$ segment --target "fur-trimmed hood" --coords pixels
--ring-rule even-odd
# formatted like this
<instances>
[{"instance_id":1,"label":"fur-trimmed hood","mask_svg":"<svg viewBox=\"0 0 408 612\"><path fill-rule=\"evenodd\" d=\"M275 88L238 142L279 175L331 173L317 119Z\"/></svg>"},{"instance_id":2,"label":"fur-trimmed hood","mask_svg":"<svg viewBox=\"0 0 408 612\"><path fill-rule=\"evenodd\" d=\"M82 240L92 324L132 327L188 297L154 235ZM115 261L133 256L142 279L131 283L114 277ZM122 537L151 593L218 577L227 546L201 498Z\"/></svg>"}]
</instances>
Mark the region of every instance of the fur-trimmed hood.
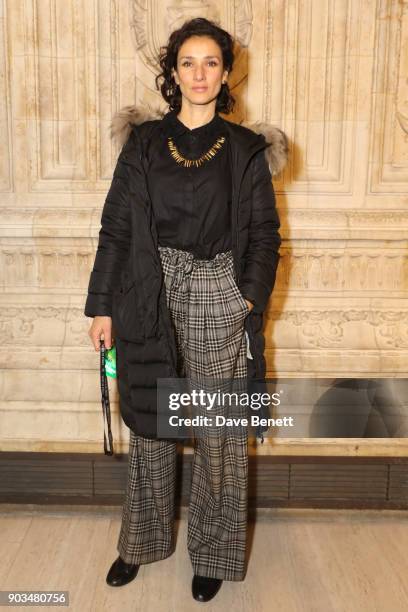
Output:
<instances>
[{"instance_id":1,"label":"fur-trimmed hood","mask_svg":"<svg viewBox=\"0 0 408 612\"><path fill-rule=\"evenodd\" d=\"M272 176L279 174L286 164L288 159L288 140L286 134L279 128L267 123L258 121L253 123L243 122L239 125L252 130L254 133L263 134L269 146L265 148L265 156ZM122 108L115 114L110 125L110 132L111 138L117 140L121 147L128 139L132 125L139 125L147 121L156 120L160 120L166 112L157 107L156 109L142 105L130 105Z\"/></svg>"}]
</instances>

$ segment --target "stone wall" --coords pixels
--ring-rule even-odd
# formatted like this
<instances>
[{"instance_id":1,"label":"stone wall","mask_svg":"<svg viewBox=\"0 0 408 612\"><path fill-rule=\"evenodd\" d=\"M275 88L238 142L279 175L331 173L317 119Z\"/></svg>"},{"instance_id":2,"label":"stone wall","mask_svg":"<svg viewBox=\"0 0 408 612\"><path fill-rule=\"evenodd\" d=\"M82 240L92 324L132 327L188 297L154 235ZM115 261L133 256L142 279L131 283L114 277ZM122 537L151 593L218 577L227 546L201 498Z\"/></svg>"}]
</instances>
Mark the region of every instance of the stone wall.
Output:
<instances>
[{"instance_id":1,"label":"stone wall","mask_svg":"<svg viewBox=\"0 0 408 612\"><path fill-rule=\"evenodd\" d=\"M173 29L192 16L204 16L215 20L235 36L240 46L229 83L238 102L232 121L268 121L284 130L290 141L290 163L274 183L282 226L282 255L275 289L264 319L269 376L366 377L407 377L408 317L407 189L408 181L408 2L404 0L327 1L270 1L234 2L103 0L4 0L1 5L0 82L2 100L0 121L3 144L0 157L2 318L0 409L0 449L5 450L104 451L97 354L86 335L91 321L83 315L87 285L97 243L101 211L119 150L108 132L112 115L123 105L142 102L157 105L162 102L154 86L159 48ZM323 440L281 441L264 445L263 452L291 452L298 445L306 452L332 453L334 447ZM118 415L116 384L110 380L114 436L126 448L128 431ZM378 439L358 444L368 453L393 452L394 442ZM356 452L352 439L338 442L345 453ZM407 452L400 439L398 453Z\"/></svg>"}]
</instances>

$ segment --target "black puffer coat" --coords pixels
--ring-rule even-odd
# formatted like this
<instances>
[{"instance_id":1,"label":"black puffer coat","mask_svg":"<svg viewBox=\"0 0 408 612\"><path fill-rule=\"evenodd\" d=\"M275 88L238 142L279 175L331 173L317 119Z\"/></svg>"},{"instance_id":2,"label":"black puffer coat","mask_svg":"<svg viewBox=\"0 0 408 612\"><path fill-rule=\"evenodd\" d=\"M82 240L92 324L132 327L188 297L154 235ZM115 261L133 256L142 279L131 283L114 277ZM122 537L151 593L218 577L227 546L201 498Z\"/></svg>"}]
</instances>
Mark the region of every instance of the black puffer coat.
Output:
<instances>
[{"instance_id":1,"label":"black puffer coat","mask_svg":"<svg viewBox=\"0 0 408 612\"><path fill-rule=\"evenodd\" d=\"M175 335L167 306L156 229L146 182L146 162L144 154L149 139L158 137L163 112L130 105L119 111L112 121L112 134L122 145L102 213L98 247L90 278L85 309L85 316L107 315L112 317L113 333L117 349L117 364L120 411L125 424L137 434L150 438L157 438L156 411L156 379L177 377ZM278 232L280 225L271 178L283 168L287 159L288 147L287 138L281 130L267 124L239 125L223 119L228 129L233 179L231 224L233 241L232 250L239 289L256 305L244 320L253 359L247 359L249 383L262 384L266 371L264 353L263 314L275 282L281 238Z\"/></svg>"}]
</instances>

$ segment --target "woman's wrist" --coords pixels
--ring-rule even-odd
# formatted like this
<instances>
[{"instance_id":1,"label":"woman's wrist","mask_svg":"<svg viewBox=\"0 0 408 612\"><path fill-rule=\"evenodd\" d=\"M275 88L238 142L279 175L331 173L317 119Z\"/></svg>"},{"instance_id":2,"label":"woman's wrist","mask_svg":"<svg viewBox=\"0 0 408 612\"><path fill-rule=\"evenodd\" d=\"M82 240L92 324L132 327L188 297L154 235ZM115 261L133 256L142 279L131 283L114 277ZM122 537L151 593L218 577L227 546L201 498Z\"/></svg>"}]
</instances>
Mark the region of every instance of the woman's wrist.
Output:
<instances>
[{"instance_id":1,"label":"woman's wrist","mask_svg":"<svg viewBox=\"0 0 408 612\"><path fill-rule=\"evenodd\" d=\"M254 305L253 303L245 298L244 298L248 307L249 311L251 311L253 309Z\"/></svg>"}]
</instances>

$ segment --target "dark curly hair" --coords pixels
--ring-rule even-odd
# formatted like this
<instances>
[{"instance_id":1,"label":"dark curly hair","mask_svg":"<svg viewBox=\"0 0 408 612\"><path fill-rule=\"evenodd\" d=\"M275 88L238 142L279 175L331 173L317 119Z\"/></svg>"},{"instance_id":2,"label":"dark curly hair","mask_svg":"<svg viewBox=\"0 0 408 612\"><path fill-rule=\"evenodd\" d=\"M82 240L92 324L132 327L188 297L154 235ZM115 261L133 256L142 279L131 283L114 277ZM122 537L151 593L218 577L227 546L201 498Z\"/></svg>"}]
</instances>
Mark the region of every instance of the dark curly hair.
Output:
<instances>
[{"instance_id":1,"label":"dark curly hair","mask_svg":"<svg viewBox=\"0 0 408 612\"><path fill-rule=\"evenodd\" d=\"M189 38L193 36L207 36L213 39L221 49L224 69L230 73L233 69L234 57L233 49L234 39L227 31L219 27L215 22L199 17L187 21L178 29L173 31L169 38L167 46L160 47L159 63L162 71L155 79L156 89L160 89L162 96L169 105L170 110L180 111L182 100L181 92L172 75L172 69L177 70L177 58L180 47ZM233 111L235 100L231 94L227 83L222 85L216 101L216 111L228 114ZM165 79L159 88L157 81L161 78Z\"/></svg>"}]
</instances>

